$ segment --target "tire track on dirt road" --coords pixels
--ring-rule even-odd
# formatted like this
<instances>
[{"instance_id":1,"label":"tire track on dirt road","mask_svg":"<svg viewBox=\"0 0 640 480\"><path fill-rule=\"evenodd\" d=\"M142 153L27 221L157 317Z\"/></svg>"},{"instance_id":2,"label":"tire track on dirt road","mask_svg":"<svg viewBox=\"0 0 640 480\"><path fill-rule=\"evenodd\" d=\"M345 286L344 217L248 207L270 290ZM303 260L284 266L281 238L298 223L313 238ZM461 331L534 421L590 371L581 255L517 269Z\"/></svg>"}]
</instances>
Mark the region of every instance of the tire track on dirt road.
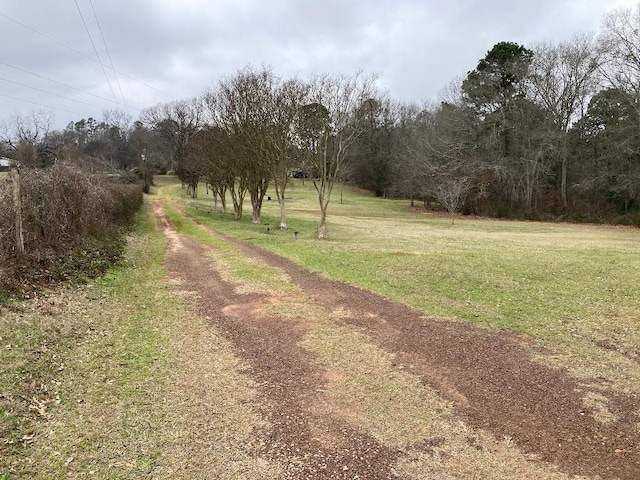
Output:
<instances>
[{"instance_id":1,"label":"tire track on dirt road","mask_svg":"<svg viewBox=\"0 0 640 480\"><path fill-rule=\"evenodd\" d=\"M261 403L260 412L270 425L266 431L260 432L257 454L279 463L290 479L397 479L392 467L398 455L367 435L337 419L322 407L322 390L326 382L322 370L315 365L313 355L298 345L306 330L305 321L293 322L259 314L256 310L270 299L260 294L240 294L211 267L205 247L176 233L156 203L155 211L160 217L170 243L167 255L167 266L171 277L180 281L179 289L196 293L196 307L199 314L209 318L235 346L237 355L251 366L251 375L257 382Z\"/></svg>"}]
</instances>

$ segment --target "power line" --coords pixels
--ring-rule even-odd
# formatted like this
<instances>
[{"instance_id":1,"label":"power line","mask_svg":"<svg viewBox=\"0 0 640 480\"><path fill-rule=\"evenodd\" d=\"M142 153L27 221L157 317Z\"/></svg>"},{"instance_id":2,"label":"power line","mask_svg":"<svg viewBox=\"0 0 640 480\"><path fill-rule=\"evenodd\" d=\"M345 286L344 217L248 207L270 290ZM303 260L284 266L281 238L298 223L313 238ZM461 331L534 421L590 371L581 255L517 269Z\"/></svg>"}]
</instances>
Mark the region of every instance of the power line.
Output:
<instances>
[{"instance_id":1,"label":"power line","mask_svg":"<svg viewBox=\"0 0 640 480\"><path fill-rule=\"evenodd\" d=\"M63 43L48 35L38 31L21 22L10 17L0 12L0 16L10 21L15 23L20 26L47 39L48 40L74 52L75 53L93 61L97 61L95 59L78 50Z\"/></svg>"},{"instance_id":2,"label":"power line","mask_svg":"<svg viewBox=\"0 0 640 480\"><path fill-rule=\"evenodd\" d=\"M64 83L50 78L45 76L8 63L4 62L0 60L0 64L8 67L31 75L65 87L79 92L88 95L92 96L98 99L119 105L114 100L98 95L94 94ZM128 109L132 109L136 111L141 111L135 107L127 106Z\"/></svg>"},{"instance_id":3,"label":"power line","mask_svg":"<svg viewBox=\"0 0 640 480\"><path fill-rule=\"evenodd\" d=\"M97 63L101 63L96 59L74 48L59 41L54 38L31 27L0 12L0 17L12 22L44 38L83 57ZM165 92L147 83L132 76L117 70L114 70L114 72L135 82L168 97L173 98L173 95Z\"/></svg>"},{"instance_id":4,"label":"power line","mask_svg":"<svg viewBox=\"0 0 640 480\"><path fill-rule=\"evenodd\" d=\"M116 96L103 63L101 60L98 52L87 25L81 10L77 1L78 0L73 0L76 6L89 39L92 46L97 59L101 67L110 90L116 103L118 103Z\"/></svg>"},{"instance_id":5,"label":"power line","mask_svg":"<svg viewBox=\"0 0 640 480\"><path fill-rule=\"evenodd\" d=\"M51 110L56 110L61 111L75 115L79 117L83 117L83 115L77 112L68 110L63 108L57 108L42 104L38 102L20 98L13 96L0 93L0 96L11 99L27 103L45 108Z\"/></svg>"},{"instance_id":6,"label":"power line","mask_svg":"<svg viewBox=\"0 0 640 480\"><path fill-rule=\"evenodd\" d=\"M73 102L87 106L97 109L102 110L102 108L82 101L73 99L68 97L35 87L19 82L0 77L0 81L2 81L24 87L36 91L67 100Z\"/></svg>"},{"instance_id":7,"label":"power line","mask_svg":"<svg viewBox=\"0 0 640 480\"><path fill-rule=\"evenodd\" d=\"M109 50L107 46L105 38L95 9L92 0L89 0L99 32L101 36L106 53L110 62L111 68L113 70L121 97L122 97L123 103L126 107L126 102L120 82Z\"/></svg>"}]
</instances>

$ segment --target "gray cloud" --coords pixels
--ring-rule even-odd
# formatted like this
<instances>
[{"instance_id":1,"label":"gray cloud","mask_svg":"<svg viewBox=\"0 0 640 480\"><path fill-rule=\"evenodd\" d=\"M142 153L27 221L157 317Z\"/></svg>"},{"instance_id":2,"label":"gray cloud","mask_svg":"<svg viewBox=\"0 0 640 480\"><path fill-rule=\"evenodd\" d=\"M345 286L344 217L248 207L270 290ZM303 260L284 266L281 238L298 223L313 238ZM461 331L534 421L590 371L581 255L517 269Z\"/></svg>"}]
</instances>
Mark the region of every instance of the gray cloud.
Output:
<instances>
[{"instance_id":1,"label":"gray cloud","mask_svg":"<svg viewBox=\"0 0 640 480\"><path fill-rule=\"evenodd\" d=\"M270 2L254 0L92 0L115 68L128 76L113 74L89 0L77 0L108 74L111 89L97 60L74 2L54 2L48 0L4 1L0 22L5 40L0 58L0 122L14 113L53 107L57 128L85 116L102 117L102 110L116 108L115 102L122 103L121 89L129 112L135 119L140 109L160 102L200 95L214 80L249 63L271 65L278 74L305 76L315 72L352 72L359 69L382 74L381 82L395 98L417 102L435 98L438 91L456 76L465 75L495 43L505 40L529 45L542 40L560 40L582 30L597 30L603 14L616 7L636 4L629 0L596 0L482 1L462 0L446 2L437 0L353 1L338 0L312 1L283 0Z\"/></svg>"}]
</instances>

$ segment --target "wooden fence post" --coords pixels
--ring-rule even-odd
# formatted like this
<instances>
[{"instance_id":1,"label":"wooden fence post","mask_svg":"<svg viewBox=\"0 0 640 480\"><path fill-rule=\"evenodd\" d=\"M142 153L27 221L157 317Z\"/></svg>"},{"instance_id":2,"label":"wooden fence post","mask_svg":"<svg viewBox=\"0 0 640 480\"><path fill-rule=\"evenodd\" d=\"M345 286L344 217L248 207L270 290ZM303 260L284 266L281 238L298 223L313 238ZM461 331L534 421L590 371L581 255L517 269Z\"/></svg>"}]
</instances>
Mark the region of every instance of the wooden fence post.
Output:
<instances>
[{"instance_id":1,"label":"wooden fence post","mask_svg":"<svg viewBox=\"0 0 640 480\"><path fill-rule=\"evenodd\" d=\"M16 244L18 250L21 254L25 254L23 233L22 214L21 192L20 177L20 165L16 165L11 168L11 176L13 184L13 198L15 214Z\"/></svg>"}]
</instances>

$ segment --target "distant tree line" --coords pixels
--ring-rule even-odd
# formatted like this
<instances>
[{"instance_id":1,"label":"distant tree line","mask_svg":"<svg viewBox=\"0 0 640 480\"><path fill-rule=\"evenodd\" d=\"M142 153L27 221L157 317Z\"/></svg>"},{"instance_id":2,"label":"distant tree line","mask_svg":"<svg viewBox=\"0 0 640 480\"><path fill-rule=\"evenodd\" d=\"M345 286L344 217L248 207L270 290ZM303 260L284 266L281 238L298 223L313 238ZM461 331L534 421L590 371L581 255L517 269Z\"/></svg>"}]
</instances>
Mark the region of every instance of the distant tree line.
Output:
<instances>
[{"instance_id":1,"label":"distant tree line","mask_svg":"<svg viewBox=\"0 0 640 480\"><path fill-rule=\"evenodd\" d=\"M640 10L616 10L604 18L599 34L577 34L559 43L543 42L527 47L511 42L496 43L468 74L444 88L439 102L419 105L397 101L375 89L376 76L324 74L307 79L281 78L270 69L246 67L217 81L198 98L149 106L135 123L119 112L109 112L102 121L83 119L58 132L48 132L40 118L16 119L13 136L5 135L4 150L23 163L47 166L61 158L98 169L139 174L147 169L175 172L193 196L202 182L213 192L217 207L224 211L231 207L237 220L243 219L245 199L250 202L252 221L259 224L263 197L272 185L280 206L280 228L286 228L285 193L293 174L311 180L317 189L320 212L318 236L324 238L327 210L334 185L345 180L382 196L410 199L410 203L449 211L501 217L544 218L640 223Z\"/></svg>"},{"instance_id":2,"label":"distant tree line","mask_svg":"<svg viewBox=\"0 0 640 480\"><path fill-rule=\"evenodd\" d=\"M554 44L547 42L529 48L510 42L497 43L468 75L446 88L439 104L418 106L386 102L372 103L369 127L356 141L348 159L350 180L382 196L388 195L419 200L451 211L503 217L558 218L592 221L618 221L639 223L640 191L640 13L620 10L606 17L600 35L579 34L566 41Z\"/></svg>"}]
</instances>

